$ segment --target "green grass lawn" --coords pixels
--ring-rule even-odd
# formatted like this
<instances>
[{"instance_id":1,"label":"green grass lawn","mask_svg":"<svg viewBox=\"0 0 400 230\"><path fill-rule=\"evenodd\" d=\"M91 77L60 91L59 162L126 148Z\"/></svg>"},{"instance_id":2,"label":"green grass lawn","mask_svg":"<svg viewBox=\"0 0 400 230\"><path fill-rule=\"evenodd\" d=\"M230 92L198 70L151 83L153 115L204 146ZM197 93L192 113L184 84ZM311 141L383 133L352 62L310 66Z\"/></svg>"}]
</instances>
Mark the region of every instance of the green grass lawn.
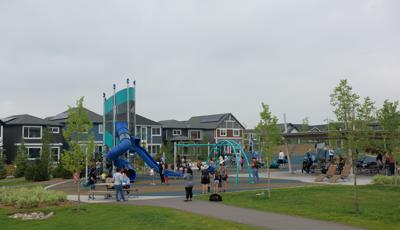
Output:
<instances>
[{"instance_id":1,"label":"green grass lawn","mask_svg":"<svg viewBox=\"0 0 400 230\"><path fill-rule=\"evenodd\" d=\"M47 212L54 211L55 215L48 220L32 221L25 221L10 219L8 215L19 211L18 210L0 209L0 219L1 229L30 230L36 230L57 229L61 230L66 229L72 229L77 230L81 229L90 230L99 230L103 229L108 230L116 229L120 230L129 229L213 229L257 229L252 227L206 217L169 209L153 207L143 207L112 204L91 204L89 205L83 205L84 211L78 212L74 210L75 206L57 207L46 208L41 210Z\"/></svg>"},{"instance_id":2,"label":"green grass lawn","mask_svg":"<svg viewBox=\"0 0 400 230\"><path fill-rule=\"evenodd\" d=\"M359 187L360 204L361 214L354 214L354 204L353 199L354 195L352 186L333 186L321 186L286 189L276 189L272 191L272 197L270 200L266 198L256 198L256 193L261 193L253 191L223 194L223 203L229 205L287 214L300 216L330 221L352 225L370 229L383 229L388 230L393 229L400 229L400 187L371 185ZM203 196L199 198L206 200L208 197Z\"/></svg>"},{"instance_id":3,"label":"green grass lawn","mask_svg":"<svg viewBox=\"0 0 400 230\"><path fill-rule=\"evenodd\" d=\"M35 184L32 182L27 181L24 177L21 178L4 179L1 179L0 182L0 187L5 186L17 186L28 185Z\"/></svg>"}]
</instances>

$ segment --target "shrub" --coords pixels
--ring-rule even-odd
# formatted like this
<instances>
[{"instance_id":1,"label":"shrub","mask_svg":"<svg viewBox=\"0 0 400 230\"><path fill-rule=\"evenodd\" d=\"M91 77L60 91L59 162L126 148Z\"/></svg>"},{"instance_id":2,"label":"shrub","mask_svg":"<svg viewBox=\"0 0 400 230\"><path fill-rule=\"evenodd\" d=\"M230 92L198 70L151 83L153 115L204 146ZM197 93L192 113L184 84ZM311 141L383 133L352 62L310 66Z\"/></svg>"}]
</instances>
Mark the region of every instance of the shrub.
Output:
<instances>
[{"instance_id":1,"label":"shrub","mask_svg":"<svg viewBox=\"0 0 400 230\"><path fill-rule=\"evenodd\" d=\"M42 160L38 159L34 160L36 161L30 161L26 166L25 175L25 179L29 181L46 181L50 179L50 176L48 172L48 165L42 162Z\"/></svg>"},{"instance_id":2,"label":"shrub","mask_svg":"<svg viewBox=\"0 0 400 230\"><path fill-rule=\"evenodd\" d=\"M373 177L373 183L376 184L381 184L386 185L395 184L395 182L396 178L399 185L400 183L400 177L389 176L385 176L377 175Z\"/></svg>"},{"instance_id":3,"label":"shrub","mask_svg":"<svg viewBox=\"0 0 400 230\"><path fill-rule=\"evenodd\" d=\"M70 179L72 178L72 173L65 169L61 163L51 171L53 172L51 173L53 178L57 178Z\"/></svg>"},{"instance_id":4,"label":"shrub","mask_svg":"<svg viewBox=\"0 0 400 230\"><path fill-rule=\"evenodd\" d=\"M4 157L0 156L0 179L2 179L6 178L6 170L3 158Z\"/></svg>"},{"instance_id":5,"label":"shrub","mask_svg":"<svg viewBox=\"0 0 400 230\"><path fill-rule=\"evenodd\" d=\"M7 164L5 168L6 170L6 175L9 176L14 176L15 174L15 169L16 171L15 166L15 165L11 163L12 164Z\"/></svg>"},{"instance_id":6,"label":"shrub","mask_svg":"<svg viewBox=\"0 0 400 230\"><path fill-rule=\"evenodd\" d=\"M37 207L41 205L56 205L62 202L66 201L66 194L62 192L56 191L48 191L41 187L37 187L33 188L8 189L0 189L0 203L4 205L11 206L18 208L33 208Z\"/></svg>"}]
</instances>

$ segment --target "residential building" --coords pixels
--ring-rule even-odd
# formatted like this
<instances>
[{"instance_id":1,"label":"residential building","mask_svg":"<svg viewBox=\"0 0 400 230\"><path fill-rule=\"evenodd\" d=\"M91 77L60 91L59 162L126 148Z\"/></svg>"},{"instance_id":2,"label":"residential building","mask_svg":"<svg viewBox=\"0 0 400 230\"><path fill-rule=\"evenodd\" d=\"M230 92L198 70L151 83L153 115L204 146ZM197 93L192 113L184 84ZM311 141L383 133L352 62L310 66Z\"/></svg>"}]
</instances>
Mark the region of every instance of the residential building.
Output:
<instances>
[{"instance_id":1,"label":"residential building","mask_svg":"<svg viewBox=\"0 0 400 230\"><path fill-rule=\"evenodd\" d=\"M160 153L160 150L163 142L162 135L162 128L161 124L137 114L136 115L136 136L140 138L142 147L148 150L149 153L154 156L156 154Z\"/></svg>"},{"instance_id":2,"label":"residential building","mask_svg":"<svg viewBox=\"0 0 400 230\"><path fill-rule=\"evenodd\" d=\"M48 127L50 134L50 144L52 152L52 160L59 160L61 151L63 144L61 125L57 123L48 121L28 114L23 114L21 115L15 115L2 119L2 147L8 163L14 161L18 148L23 142L26 147L28 152L28 159L35 159L40 157L43 139L43 130Z\"/></svg>"},{"instance_id":3,"label":"residential building","mask_svg":"<svg viewBox=\"0 0 400 230\"><path fill-rule=\"evenodd\" d=\"M86 111L92 124L92 129L87 132L89 132L93 135L95 144L95 150L94 154L96 154L92 157L95 157L95 155L101 155L103 151L103 117L100 115L84 107L85 113ZM48 121L59 124L65 130L68 117L68 111L64 111L58 115L46 118ZM66 142L63 138L64 145L66 148ZM88 142L86 141L88 140L84 141L82 142Z\"/></svg>"},{"instance_id":4,"label":"residential building","mask_svg":"<svg viewBox=\"0 0 400 230\"><path fill-rule=\"evenodd\" d=\"M191 142L198 143L202 142L217 143L224 140L233 140L243 145L244 132L245 128L231 113L223 113L225 114L220 114L200 116L191 117L189 120L185 121L167 120L158 122L163 125L163 140L167 141L185 143Z\"/></svg>"},{"instance_id":5,"label":"residential building","mask_svg":"<svg viewBox=\"0 0 400 230\"><path fill-rule=\"evenodd\" d=\"M1 119L0 121L0 152L1 156L3 152L3 123Z\"/></svg>"},{"instance_id":6,"label":"residential building","mask_svg":"<svg viewBox=\"0 0 400 230\"><path fill-rule=\"evenodd\" d=\"M162 143L162 135L161 124L144 117L140 115L136 114L136 136L140 137L142 141L141 140L142 147L146 148L152 155L159 153ZM86 108L83 109L87 112L92 123L92 129L89 131L94 135L96 147L94 155L101 155L103 152L103 116L92 111ZM68 110L55 116L47 118L45 119L47 120L61 124L65 128L68 116Z\"/></svg>"}]
</instances>

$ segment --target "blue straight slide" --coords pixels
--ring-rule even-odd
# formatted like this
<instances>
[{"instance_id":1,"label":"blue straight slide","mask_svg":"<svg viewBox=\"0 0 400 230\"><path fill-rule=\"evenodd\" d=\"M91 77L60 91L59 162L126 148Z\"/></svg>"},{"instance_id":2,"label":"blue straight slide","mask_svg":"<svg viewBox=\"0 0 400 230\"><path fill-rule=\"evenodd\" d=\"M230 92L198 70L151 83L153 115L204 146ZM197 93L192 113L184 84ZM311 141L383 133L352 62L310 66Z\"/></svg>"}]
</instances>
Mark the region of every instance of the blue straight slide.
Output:
<instances>
[{"instance_id":1,"label":"blue straight slide","mask_svg":"<svg viewBox=\"0 0 400 230\"><path fill-rule=\"evenodd\" d=\"M115 166L119 168L125 168L129 170L129 176L132 182L136 179L136 173L132 165L126 160L122 158L122 155L128 151L135 152L143 159L146 164L158 173L159 173L159 165L148 153L145 149L140 146L140 139L136 138L132 138L128 133L127 124L126 122L117 122L116 125L117 131L120 139L120 143L111 149L107 155L107 159L113 160ZM182 174L167 170L164 171L165 175L171 177L182 177Z\"/></svg>"},{"instance_id":2,"label":"blue straight slide","mask_svg":"<svg viewBox=\"0 0 400 230\"><path fill-rule=\"evenodd\" d=\"M158 173L159 173L159 165L151 156L145 149L140 146L140 139L136 139L135 138L133 147L131 150L135 152L143 159L146 164ZM168 170L165 170L164 172L165 176L172 177L182 177L182 175L183 174Z\"/></svg>"}]
</instances>

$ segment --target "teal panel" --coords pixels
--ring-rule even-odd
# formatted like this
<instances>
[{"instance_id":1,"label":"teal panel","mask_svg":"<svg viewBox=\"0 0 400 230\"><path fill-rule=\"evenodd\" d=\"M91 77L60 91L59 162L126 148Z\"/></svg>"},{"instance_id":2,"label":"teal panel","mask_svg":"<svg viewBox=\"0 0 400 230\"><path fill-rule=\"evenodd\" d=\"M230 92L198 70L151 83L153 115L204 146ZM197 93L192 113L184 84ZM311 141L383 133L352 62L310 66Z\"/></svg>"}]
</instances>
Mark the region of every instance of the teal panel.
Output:
<instances>
[{"instance_id":1,"label":"teal panel","mask_svg":"<svg viewBox=\"0 0 400 230\"><path fill-rule=\"evenodd\" d=\"M112 137L111 133L107 132L105 134L105 144L111 148L112 146L113 148L113 135Z\"/></svg>"},{"instance_id":2,"label":"teal panel","mask_svg":"<svg viewBox=\"0 0 400 230\"><path fill-rule=\"evenodd\" d=\"M111 97L104 102L104 111L106 114L110 112L112 112L113 108L113 102L114 98L113 96Z\"/></svg>"},{"instance_id":3,"label":"teal panel","mask_svg":"<svg viewBox=\"0 0 400 230\"><path fill-rule=\"evenodd\" d=\"M116 93L116 105L118 106L122 104L127 102L128 98L127 92L128 93L129 91L129 101L134 101L135 95L135 89L131 87L132 88L126 89L120 90L120 91Z\"/></svg>"},{"instance_id":4,"label":"teal panel","mask_svg":"<svg viewBox=\"0 0 400 230\"><path fill-rule=\"evenodd\" d=\"M126 107L128 99L130 104L130 110L128 111L134 110L135 100L135 88L131 87L129 89L125 88L119 91L115 95L116 106L117 112L116 117L116 121L127 121L127 109ZM113 138L115 138L112 133L113 133L113 115L114 99L114 95L110 96L104 103L104 113L106 120L105 131L106 129L105 136L105 144L109 146L109 147L113 147ZM132 114L131 114L130 123L133 128L134 118ZM120 143L116 139L116 144ZM127 97L129 93L129 98Z\"/></svg>"}]
</instances>

